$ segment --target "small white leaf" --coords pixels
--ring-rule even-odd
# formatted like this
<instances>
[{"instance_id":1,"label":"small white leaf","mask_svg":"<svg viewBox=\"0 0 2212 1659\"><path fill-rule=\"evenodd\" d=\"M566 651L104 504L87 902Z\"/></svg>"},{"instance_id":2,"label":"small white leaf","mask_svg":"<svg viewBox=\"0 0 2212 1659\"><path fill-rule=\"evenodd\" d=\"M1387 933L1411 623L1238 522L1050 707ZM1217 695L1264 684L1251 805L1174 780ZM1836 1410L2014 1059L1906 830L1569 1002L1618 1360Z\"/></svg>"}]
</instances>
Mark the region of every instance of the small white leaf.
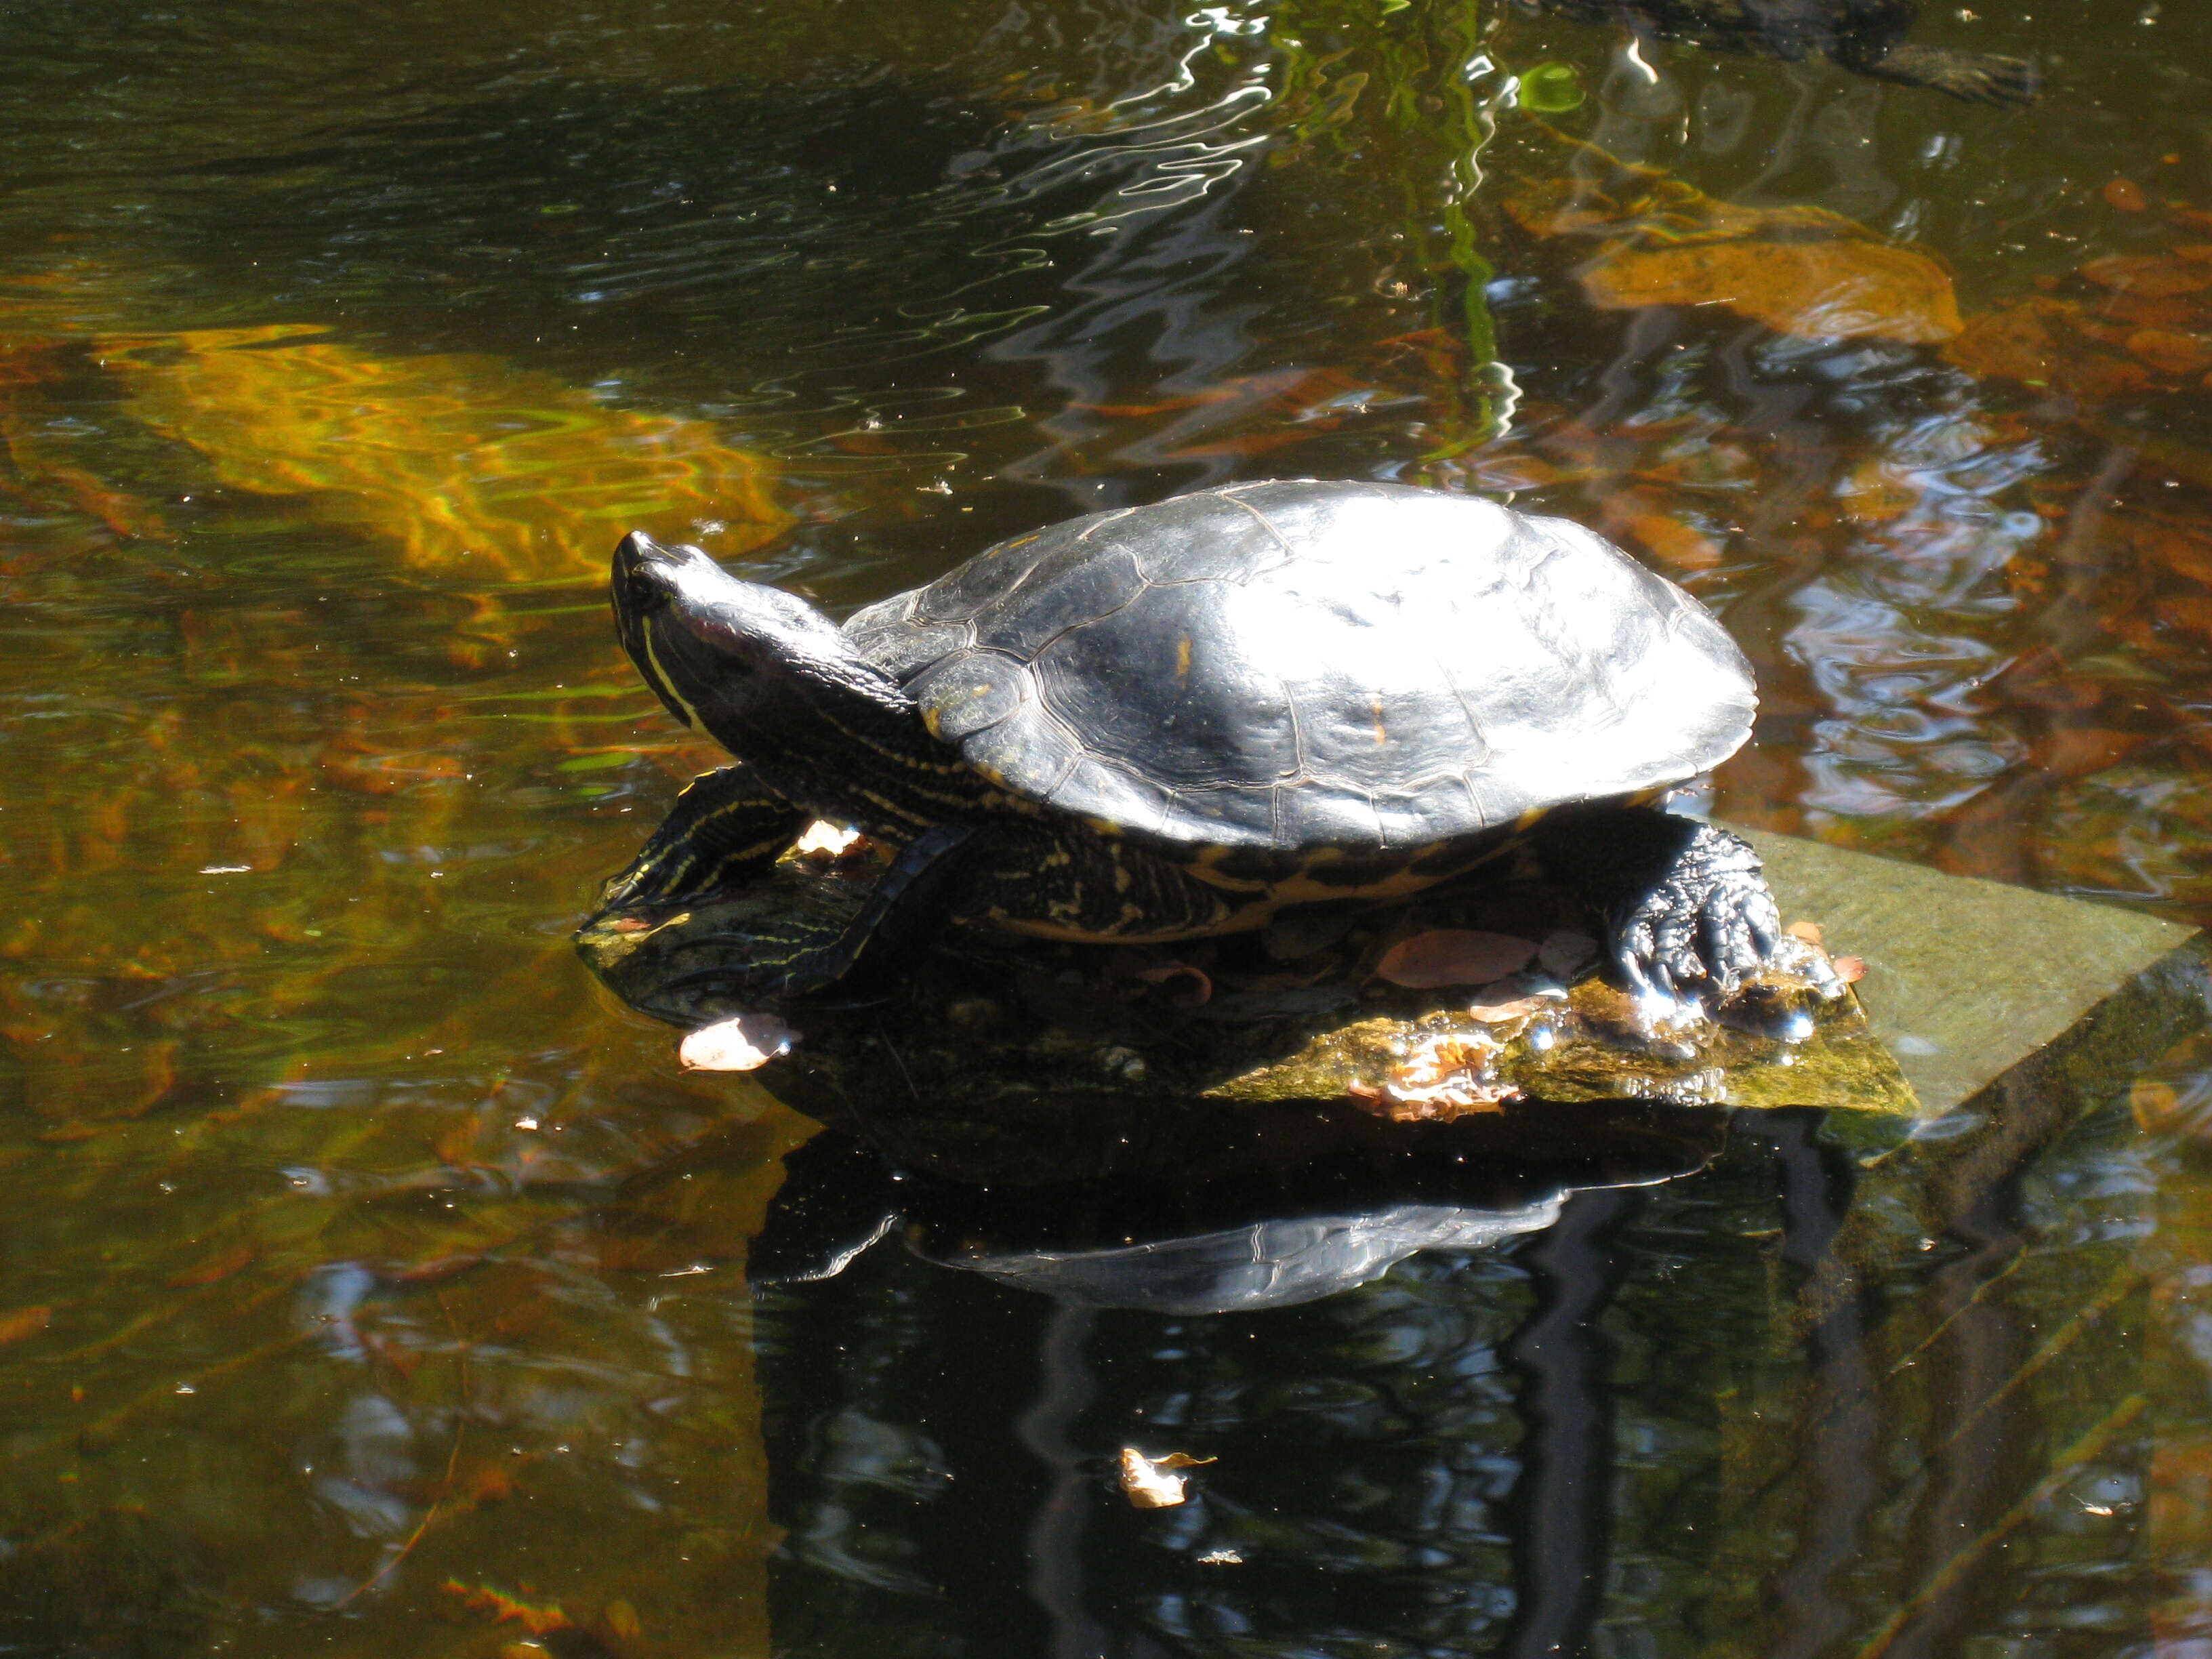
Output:
<instances>
[{"instance_id":1,"label":"small white leaf","mask_svg":"<svg viewBox=\"0 0 2212 1659\"><path fill-rule=\"evenodd\" d=\"M678 1051L679 1063L687 1069L728 1072L750 1071L787 1052L800 1035L776 1015L747 1012L690 1031L683 1040Z\"/></svg>"},{"instance_id":2,"label":"small white leaf","mask_svg":"<svg viewBox=\"0 0 2212 1659\"><path fill-rule=\"evenodd\" d=\"M1132 1447L1122 1447L1119 1457L1120 1486L1133 1506L1146 1510L1175 1506L1185 1503L1188 1477L1174 1471L1213 1462L1212 1458L1195 1458L1178 1451L1154 1460Z\"/></svg>"}]
</instances>

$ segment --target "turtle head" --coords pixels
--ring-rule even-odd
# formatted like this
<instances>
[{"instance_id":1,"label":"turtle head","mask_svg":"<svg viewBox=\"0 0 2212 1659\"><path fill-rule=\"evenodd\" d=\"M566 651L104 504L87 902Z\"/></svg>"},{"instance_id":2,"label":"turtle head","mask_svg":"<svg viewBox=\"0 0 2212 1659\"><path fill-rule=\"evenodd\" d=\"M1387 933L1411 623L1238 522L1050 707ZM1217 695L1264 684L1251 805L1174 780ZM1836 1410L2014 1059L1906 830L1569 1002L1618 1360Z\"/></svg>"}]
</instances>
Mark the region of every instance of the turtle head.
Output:
<instances>
[{"instance_id":1,"label":"turtle head","mask_svg":"<svg viewBox=\"0 0 2212 1659\"><path fill-rule=\"evenodd\" d=\"M618 635L640 674L676 718L755 765L771 787L799 798L817 793L799 781L841 749L857 743L903 743L922 732L913 702L897 684L858 653L835 623L806 602L769 586L737 580L695 545L663 546L641 532L632 532L619 544L612 562L611 599Z\"/></svg>"}]
</instances>

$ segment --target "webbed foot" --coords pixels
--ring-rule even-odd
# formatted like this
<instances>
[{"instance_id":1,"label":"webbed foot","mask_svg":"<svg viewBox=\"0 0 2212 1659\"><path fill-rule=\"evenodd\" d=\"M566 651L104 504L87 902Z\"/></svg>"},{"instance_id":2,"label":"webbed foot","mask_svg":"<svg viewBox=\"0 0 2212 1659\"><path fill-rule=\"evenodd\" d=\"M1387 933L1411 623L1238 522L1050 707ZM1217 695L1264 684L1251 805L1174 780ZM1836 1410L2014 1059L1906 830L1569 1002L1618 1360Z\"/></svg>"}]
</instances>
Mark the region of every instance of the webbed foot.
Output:
<instances>
[{"instance_id":1,"label":"webbed foot","mask_svg":"<svg viewBox=\"0 0 2212 1659\"><path fill-rule=\"evenodd\" d=\"M858 964L874 973L901 964L928 936L928 920L939 912L930 896L959 864L950 857L973 833L968 825L937 824L904 846L854 905L855 886L825 878L793 885L757 884L729 909L736 927L692 934L676 948L706 959L703 966L669 978L659 988L665 1006L677 995L710 995L750 1005L782 1003L836 986L842 1006L862 1006L880 997L870 978L852 975Z\"/></svg>"},{"instance_id":2,"label":"webbed foot","mask_svg":"<svg viewBox=\"0 0 2212 1659\"><path fill-rule=\"evenodd\" d=\"M2014 58L1909 44L1895 46L1875 59L1850 64L1846 66L1877 78L1931 88L1962 100L2005 106L2032 102L2039 89L2039 76L2033 64Z\"/></svg>"},{"instance_id":3,"label":"webbed foot","mask_svg":"<svg viewBox=\"0 0 2212 1659\"><path fill-rule=\"evenodd\" d=\"M1538 852L1551 875L1581 889L1606 916L1609 951L1618 973L1631 988L1678 998L1725 994L1767 961L1784 933L1756 852L1739 837L1707 824L1650 808L1614 808L1557 813L1537 832Z\"/></svg>"},{"instance_id":4,"label":"webbed foot","mask_svg":"<svg viewBox=\"0 0 2212 1659\"><path fill-rule=\"evenodd\" d=\"M629 866L603 885L594 915L656 903L674 903L738 886L765 874L804 827L808 815L767 789L742 765L732 765L700 775L687 786L668 815Z\"/></svg>"}]
</instances>

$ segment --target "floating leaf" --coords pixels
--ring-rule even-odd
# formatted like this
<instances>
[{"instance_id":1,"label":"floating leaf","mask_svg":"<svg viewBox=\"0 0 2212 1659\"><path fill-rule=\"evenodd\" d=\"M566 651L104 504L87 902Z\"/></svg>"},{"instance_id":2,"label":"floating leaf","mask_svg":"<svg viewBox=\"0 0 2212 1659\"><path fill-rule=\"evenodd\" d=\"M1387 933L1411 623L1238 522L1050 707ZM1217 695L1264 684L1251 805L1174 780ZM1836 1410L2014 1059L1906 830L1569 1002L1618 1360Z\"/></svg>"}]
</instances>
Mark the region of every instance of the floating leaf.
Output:
<instances>
[{"instance_id":1,"label":"floating leaf","mask_svg":"<svg viewBox=\"0 0 2212 1659\"><path fill-rule=\"evenodd\" d=\"M1124 1446L1119 1454L1119 1479L1121 1490L1134 1507L1146 1510L1176 1506L1186 1501L1188 1476L1173 1472L1215 1462L1176 1451L1157 1459L1149 1457L1134 1448Z\"/></svg>"},{"instance_id":2,"label":"floating leaf","mask_svg":"<svg viewBox=\"0 0 2212 1659\"><path fill-rule=\"evenodd\" d=\"M1521 74L1515 100L1518 107L1540 113L1560 113L1580 106L1585 97L1579 72L1572 64L1555 60L1536 64Z\"/></svg>"},{"instance_id":3,"label":"floating leaf","mask_svg":"<svg viewBox=\"0 0 2212 1659\"><path fill-rule=\"evenodd\" d=\"M747 1012L696 1030L685 1036L679 1048L679 1061L686 1069L726 1072L752 1071L787 1052L801 1035L774 1014Z\"/></svg>"}]
</instances>

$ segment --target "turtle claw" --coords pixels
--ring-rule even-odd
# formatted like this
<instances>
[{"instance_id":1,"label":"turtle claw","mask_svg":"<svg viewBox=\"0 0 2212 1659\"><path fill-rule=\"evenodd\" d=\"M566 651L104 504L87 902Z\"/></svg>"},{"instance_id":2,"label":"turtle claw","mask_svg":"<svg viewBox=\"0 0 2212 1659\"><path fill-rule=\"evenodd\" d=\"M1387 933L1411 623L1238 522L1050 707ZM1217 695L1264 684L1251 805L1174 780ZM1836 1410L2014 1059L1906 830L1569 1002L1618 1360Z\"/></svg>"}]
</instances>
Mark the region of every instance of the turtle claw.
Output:
<instances>
[{"instance_id":1,"label":"turtle claw","mask_svg":"<svg viewBox=\"0 0 2212 1659\"><path fill-rule=\"evenodd\" d=\"M1724 996L1770 958L1782 933L1778 912L1765 884L1757 854L1741 839L1707 825L1698 825L1659 879L1615 913L1612 950L1620 971L1632 991L1656 993L1679 1002L1695 1000L1705 994Z\"/></svg>"},{"instance_id":2,"label":"turtle claw","mask_svg":"<svg viewBox=\"0 0 2212 1659\"><path fill-rule=\"evenodd\" d=\"M2002 106L2023 105L2033 101L2040 89L2040 76L2033 64L2014 58L1902 43L1874 58L1844 58L1845 66L1875 78L1931 88L1960 100Z\"/></svg>"}]
</instances>

